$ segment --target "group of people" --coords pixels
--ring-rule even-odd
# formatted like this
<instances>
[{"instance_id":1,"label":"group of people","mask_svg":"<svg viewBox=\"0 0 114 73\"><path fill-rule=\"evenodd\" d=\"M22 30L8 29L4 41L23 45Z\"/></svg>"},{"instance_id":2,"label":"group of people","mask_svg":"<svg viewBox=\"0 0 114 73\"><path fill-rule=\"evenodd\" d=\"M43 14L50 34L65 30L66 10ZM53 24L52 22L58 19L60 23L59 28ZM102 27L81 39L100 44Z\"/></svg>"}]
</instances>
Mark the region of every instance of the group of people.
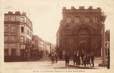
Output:
<instances>
[{"instance_id":1,"label":"group of people","mask_svg":"<svg viewBox=\"0 0 114 73\"><path fill-rule=\"evenodd\" d=\"M78 51L76 52L72 53L74 54L70 54L68 53L64 54L65 66L68 66L71 59L73 61L73 65L80 66L81 65L85 67L90 66L90 67L94 67L94 62L95 56L94 58L94 53L92 52L86 53L88 52L84 52L80 51L82 52ZM49 55L52 65L53 64L58 62L58 58L57 53L54 52Z\"/></svg>"},{"instance_id":2,"label":"group of people","mask_svg":"<svg viewBox=\"0 0 114 73\"><path fill-rule=\"evenodd\" d=\"M51 60L52 64L57 63L58 59L56 58L58 58L56 53L54 52L52 52L49 56Z\"/></svg>"},{"instance_id":3,"label":"group of people","mask_svg":"<svg viewBox=\"0 0 114 73\"><path fill-rule=\"evenodd\" d=\"M80 53L74 53L72 56L68 54L65 54L65 59L64 57L65 61L65 65L68 66L71 58L72 58L74 65L81 66L79 65L83 65L85 68L87 66L94 67L94 53L92 52L88 53L84 53L78 54Z\"/></svg>"}]
</instances>

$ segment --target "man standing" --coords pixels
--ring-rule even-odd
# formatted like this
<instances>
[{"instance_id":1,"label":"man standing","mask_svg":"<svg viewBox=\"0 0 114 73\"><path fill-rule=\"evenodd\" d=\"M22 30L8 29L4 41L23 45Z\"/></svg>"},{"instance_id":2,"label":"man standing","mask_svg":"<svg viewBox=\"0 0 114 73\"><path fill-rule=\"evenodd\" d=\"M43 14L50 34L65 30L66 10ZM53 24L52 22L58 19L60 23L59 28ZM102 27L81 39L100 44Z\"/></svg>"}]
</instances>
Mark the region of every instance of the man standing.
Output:
<instances>
[{"instance_id":1,"label":"man standing","mask_svg":"<svg viewBox=\"0 0 114 73\"><path fill-rule=\"evenodd\" d=\"M92 67L94 67L94 54L95 53L91 52L90 59L91 59Z\"/></svg>"},{"instance_id":2,"label":"man standing","mask_svg":"<svg viewBox=\"0 0 114 73\"><path fill-rule=\"evenodd\" d=\"M65 56L65 66L68 66L69 65L69 61L70 57L69 54L66 53Z\"/></svg>"},{"instance_id":3,"label":"man standing","mask_svg":"<svg viewBox=\"0 0 114 73\"><path fill-rule=\"evenodd\" d=\"M74 65L78 62L76 61L77 59L77 55L75 51L73 54L73 61Z\"/></svg>"}]
</instances>

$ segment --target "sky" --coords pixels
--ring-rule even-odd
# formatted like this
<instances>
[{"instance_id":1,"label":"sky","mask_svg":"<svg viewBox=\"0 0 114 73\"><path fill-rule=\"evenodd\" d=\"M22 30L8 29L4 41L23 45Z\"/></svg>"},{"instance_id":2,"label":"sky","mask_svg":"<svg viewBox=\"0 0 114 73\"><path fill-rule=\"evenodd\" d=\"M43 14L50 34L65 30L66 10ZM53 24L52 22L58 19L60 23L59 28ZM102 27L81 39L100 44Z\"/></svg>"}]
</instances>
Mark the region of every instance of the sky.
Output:
<instances>
[{"instance_id":1,"label":"sky","mask_svg":"<svg viewBox=\"0 0 114 73\"><path fill-rule=\"evenodd\" d=\"M85 8L88 8L89 6L93 6L93 8L97 8L98 7L102 8L102 11L105 13L106 17L105 25L106 29L111 29L112 25L114 22L112 19L114 19L114 1L112 0L0 0L1 5L2 9L2 13L4 13L8 11L15 11L13 12L17 11L26 12L27 16L29 17L32 22L33 26L33 34L37 35L42 38L42 39L50 42L54 44L56 43L56 33L60 24L60 20L62 19L62 8L65 7L68 9L70 9L72 5L73 6L76 8L78 8L80 6L85 6Z\"/></svg>"}]
</instances>

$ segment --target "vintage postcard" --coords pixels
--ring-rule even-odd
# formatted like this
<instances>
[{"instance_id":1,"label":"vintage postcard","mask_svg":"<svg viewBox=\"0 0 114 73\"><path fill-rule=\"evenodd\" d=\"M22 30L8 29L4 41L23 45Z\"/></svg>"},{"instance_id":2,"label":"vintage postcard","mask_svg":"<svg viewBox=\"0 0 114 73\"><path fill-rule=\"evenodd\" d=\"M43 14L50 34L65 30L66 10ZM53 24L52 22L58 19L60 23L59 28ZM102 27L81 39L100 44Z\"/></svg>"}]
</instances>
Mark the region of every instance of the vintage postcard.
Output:
<instances>
[{"instance_id":1,"label":"vintage postcard","mask_svg":"<svg viewBox=\"0 0 114 73\"><path fill-rule=\"evenodd\" d=\"M113 28L114 26L114 1L112 0L0 0L0 34L1 39L0 42L0 73L83 73L81 72L88 73L92 72L105 73L110 73L114 72L114 65L113 58L114 60L114 55L113 50L114 52L113 40L114 34L112 34L114 30Z\"/></svg>"}]
</instances>

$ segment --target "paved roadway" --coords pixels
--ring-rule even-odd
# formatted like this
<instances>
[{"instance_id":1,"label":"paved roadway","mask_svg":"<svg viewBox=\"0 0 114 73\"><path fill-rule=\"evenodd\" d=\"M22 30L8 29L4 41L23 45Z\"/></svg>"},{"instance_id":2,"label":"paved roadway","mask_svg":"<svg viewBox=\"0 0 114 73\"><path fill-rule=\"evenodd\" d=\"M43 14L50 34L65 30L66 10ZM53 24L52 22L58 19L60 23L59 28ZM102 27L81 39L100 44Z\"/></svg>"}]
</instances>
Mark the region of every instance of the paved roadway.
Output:
<instances>
[{"instance_id":1,"label":"paved roadway","mask_svg":"<svg viewBox=\"0 0 114 73\"><path fill-rule=\"evenodd\" d=\"M85 68L82 66L78 67L80 66L73 66L73 62L71 61L70 60L70 65L67 67L65 67L65 62L63 61L58 61L58 63L56 63L52 64L50 60L46 61L48 60L44 61L36 61L32 62L34 61L30 62L32 61L26 62L8 62L4 63L5 68L7 69L11 68L9 69L13 68L11 69L22 69L20 68L27 69L37 69L35 68L42 69L69 69L67 68L72 69L83 68L81 69ZM95 62L95 67L91 69L96 69L101 68L97 65L101 63L101 59L96 59ZM87 68L88 70L88 67Z\"/></svg>"},{"instance_id":2,"label":"paved roadway","mask_svg":"<svg viewBox=\"0 0 114 73\"><path fill-rule=\"evenodd\" d=\"M73 66L73 62L71 61L70 60L70 65L67 67L65 67L65 65L64 61L58 61L58 63L56 63L52 64L50 60L46 61L45 60L43 61L36 61L32 62L34 61L30 62L32 61L26 62L6 62L2 65L3 67L2 66L3 70L2 68L3 72L4 73L22 73L23 71L27 71L31 73L35 73L34 72L38 73L40 69L41 72L40 73L43 71L47 71L46 72L48 71L44 69L50 69L48 70L53 69L58 69L65 70L63 69L67 70L68 68L68 70L73 69L77 70L77 69L81 70L82 69L86 70L84 69L95 69L93 70L100 69L106 69L103 67L99 67L98 64L101 63L101 59L96 59L95 62L95 67L93 68L88 67L84 68L83 66ZM30 72L31 71L33 72Z\"/></svg>"}]
</instances>

